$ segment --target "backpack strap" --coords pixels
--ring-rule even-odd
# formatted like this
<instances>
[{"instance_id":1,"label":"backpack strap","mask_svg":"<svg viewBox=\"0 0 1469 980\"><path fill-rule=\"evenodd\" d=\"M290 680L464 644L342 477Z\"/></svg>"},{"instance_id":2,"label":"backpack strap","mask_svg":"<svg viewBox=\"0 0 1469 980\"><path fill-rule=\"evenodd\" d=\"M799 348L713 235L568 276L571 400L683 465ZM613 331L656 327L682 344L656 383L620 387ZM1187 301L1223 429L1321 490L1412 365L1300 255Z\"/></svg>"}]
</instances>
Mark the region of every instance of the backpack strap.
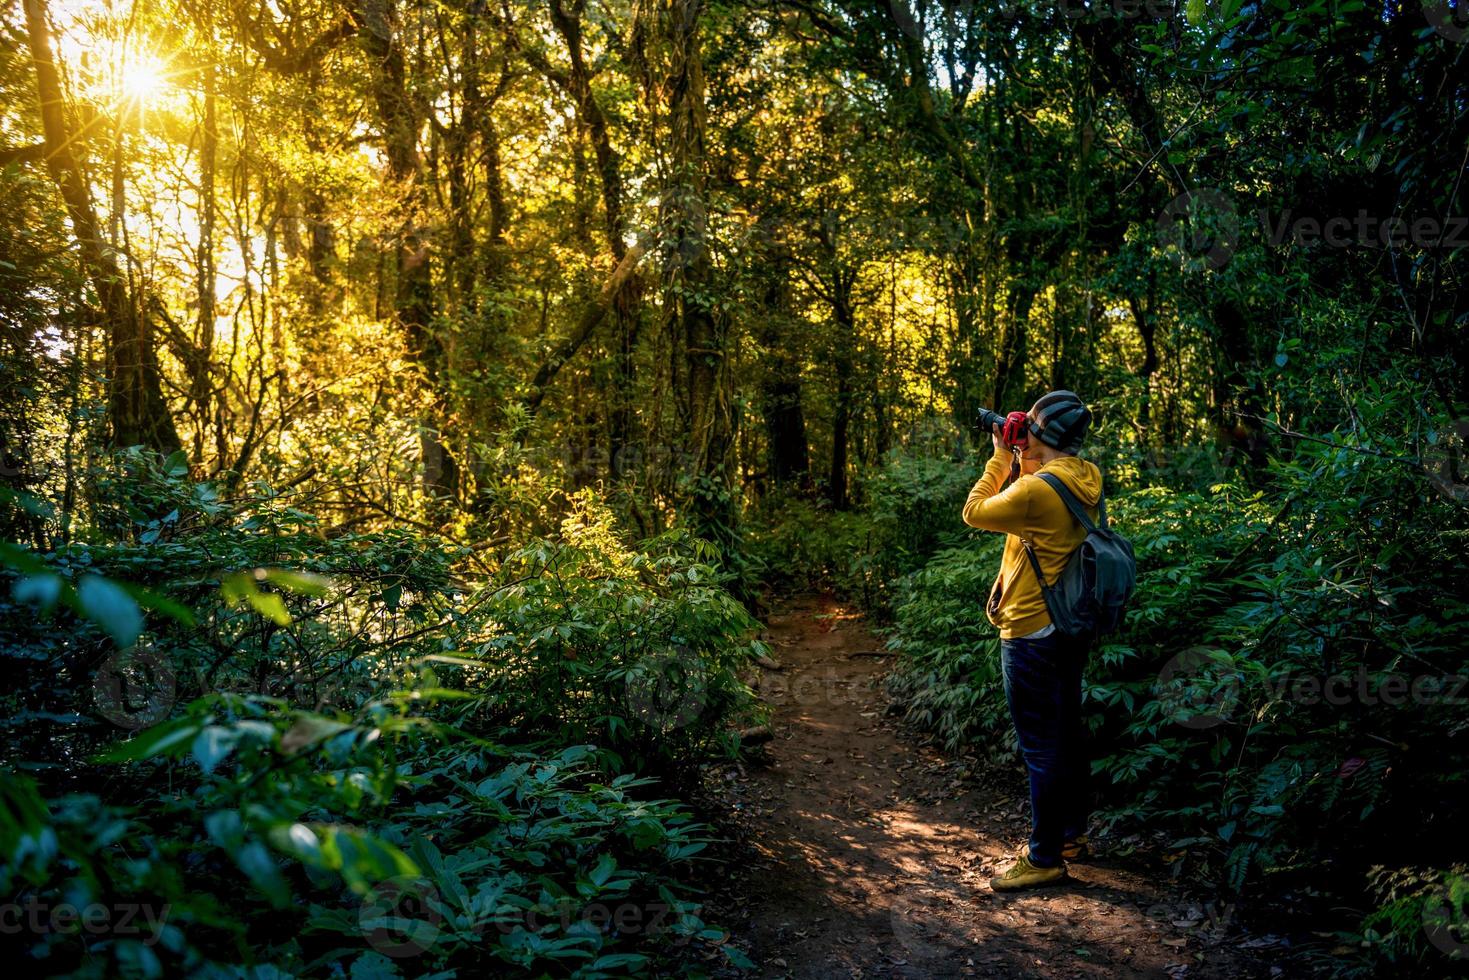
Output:
<instances>
[{"instance_id":1,"label":"backpack strap","mask_svg":"<svg viewBox=\"0 0 1469 980\"><path fill-rule=\"evenodd\" d=\"M1095 524L1087 514L1081 502L1063 482L1053 474L1040 472L1037 476L1053 488L1073 515L1088 533L1093 533L1100 527L1104 529L1109 528L1106 516L1104 494L1099 494L1098 503L1098 520Z\"/></svg>"},{"instance_id":2,"label":"backpack strap","mask_svg":"<svg viewBox=\"0 0 1469 980\"><path fill-rule=\"evenodd\" d=\"M1022 538L1021 541L1035 575L1042 588L1043 597L1049 610L1049 591L1050 587L1046 583L1038 560L1029 542Z\"/></svg>"}]
</instances>

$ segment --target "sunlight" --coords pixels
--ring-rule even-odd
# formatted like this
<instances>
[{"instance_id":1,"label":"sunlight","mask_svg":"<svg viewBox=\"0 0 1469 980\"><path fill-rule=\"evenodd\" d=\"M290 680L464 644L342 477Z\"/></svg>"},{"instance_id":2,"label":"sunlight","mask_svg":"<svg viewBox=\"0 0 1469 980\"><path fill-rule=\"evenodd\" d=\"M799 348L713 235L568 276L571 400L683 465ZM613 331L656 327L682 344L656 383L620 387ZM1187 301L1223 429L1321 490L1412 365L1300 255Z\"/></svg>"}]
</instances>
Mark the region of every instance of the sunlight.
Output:
<instances>
[{"instance_id":1,"label":"sunlight","mask_svg":"<svg viewBox=\"0 0 1469 980\"><path fill-rule=\"evenodd\" d=\"M141 53L128 56L119 68L118 76L123 97L131 101L141 103L155 101L168 85L168 78L166 68L160 60L148 54Z\"/></svg>"}]
</instances>

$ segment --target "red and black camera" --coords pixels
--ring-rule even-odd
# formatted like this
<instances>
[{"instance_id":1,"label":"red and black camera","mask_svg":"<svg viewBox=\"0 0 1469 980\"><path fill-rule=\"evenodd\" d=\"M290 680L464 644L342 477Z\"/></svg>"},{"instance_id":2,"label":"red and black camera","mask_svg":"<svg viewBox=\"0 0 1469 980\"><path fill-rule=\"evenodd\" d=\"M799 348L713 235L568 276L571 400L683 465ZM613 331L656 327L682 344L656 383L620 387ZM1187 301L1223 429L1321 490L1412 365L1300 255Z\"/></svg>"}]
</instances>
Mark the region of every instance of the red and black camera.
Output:
<instances>
[{"instance_id":1,"label":"red and black camera","mask_svg":"<svg viewBox=\"0 0 1469 980\"><path fill-rule=\"evenodd\" d=\"M995 412L982 408L978 411L980 424L986 432L993 432L994 425L1000 425L1000 441L1009 448L1023 450L1027 446L1030 433L1030 423L1026 412L1014 411L1003 417Z\"/></svg>"}]
</instances>

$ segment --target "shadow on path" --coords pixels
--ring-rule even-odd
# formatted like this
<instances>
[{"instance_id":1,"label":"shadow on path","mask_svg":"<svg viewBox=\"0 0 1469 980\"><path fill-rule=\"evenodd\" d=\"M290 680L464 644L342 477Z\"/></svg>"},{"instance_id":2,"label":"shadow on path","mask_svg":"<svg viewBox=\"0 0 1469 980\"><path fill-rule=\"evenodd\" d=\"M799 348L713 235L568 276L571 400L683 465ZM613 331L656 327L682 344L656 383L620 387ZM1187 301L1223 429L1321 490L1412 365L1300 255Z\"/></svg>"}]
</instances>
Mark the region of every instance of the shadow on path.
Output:
<instances>
[{"instance_id":1,"label":"shadow on path","mask_svg":"<svg viewBox=\"0 0 1469 980\"><path fill-rule=\"evenodd\" d=\"M763 977L825 978L1042 976L1047 977L1259 977L1272 973L1202 902L1184 897L1161 872L1114 860L1072 865L1070 882L1042 891L1005 896L990 892L988 880L1012 861L1029 832L1025 798L979 787L961 763L917 743L885 716L880 679L890 662L855 610L827 597L805 596L784 603L768 618L772 651L782 670L762 669L756 687L774 709L767 766L729 766L713 774L744 839L739 860L716 894L708 917L732 928L732 941L747 949Z\"/></svg>"}]
</instances>

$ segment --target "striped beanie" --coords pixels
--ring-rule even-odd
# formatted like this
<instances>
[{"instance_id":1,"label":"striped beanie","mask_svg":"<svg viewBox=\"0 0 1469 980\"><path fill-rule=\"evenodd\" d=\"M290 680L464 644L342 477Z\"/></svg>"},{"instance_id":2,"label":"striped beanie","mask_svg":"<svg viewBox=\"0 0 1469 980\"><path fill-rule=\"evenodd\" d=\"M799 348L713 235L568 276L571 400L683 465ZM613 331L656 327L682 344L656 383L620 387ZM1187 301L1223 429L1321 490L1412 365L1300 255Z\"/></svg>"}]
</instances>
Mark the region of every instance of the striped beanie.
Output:
<instances>
[{"instance_id":1,"label":"striped beanie","mask_svg":"<svg viewBox=\"0 0 1469 980\"><path fill-rule=\"evenodd\" d=\"M1048 393L1037 400L1030 412L1033 422L1032 430L1041 442L1059 451L1074 454L1079 450L1093 416L1077 394L1068 390L1056 390Z\"/></svg>"}]
</instances>

